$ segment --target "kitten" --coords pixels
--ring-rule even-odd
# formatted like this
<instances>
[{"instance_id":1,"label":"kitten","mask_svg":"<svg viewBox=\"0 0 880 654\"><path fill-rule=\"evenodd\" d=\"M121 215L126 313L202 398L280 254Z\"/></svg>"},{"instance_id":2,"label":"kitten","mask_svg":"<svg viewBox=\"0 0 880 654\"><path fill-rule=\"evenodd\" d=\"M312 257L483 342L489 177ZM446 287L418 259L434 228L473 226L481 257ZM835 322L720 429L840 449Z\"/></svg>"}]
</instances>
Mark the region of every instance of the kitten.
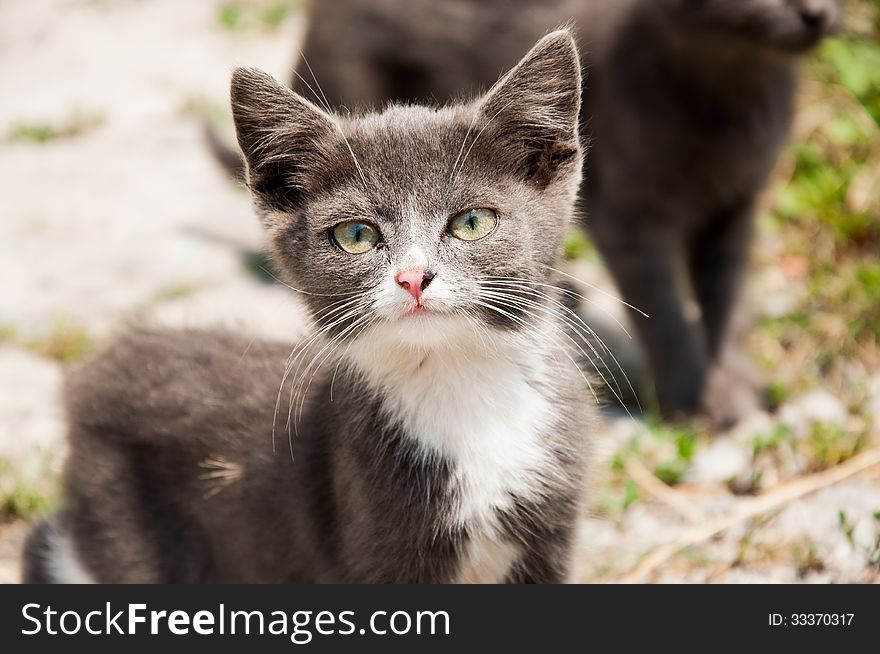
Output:
<instances>
[{"instance_id":1,"label":"kitten","mask_svg":"<svg viewBox=\"0 0 880 654\"><path fill-rule=\"evenodd\" d=\"M574 210L582 172L579 136L580 71L575 41L566 30L545 36L514 69L477 101L435 109L407 105L351 119L332 115L255 70L237 69L232 78L232 105L251 192L270 237L276 268L303 294L319 328L292 353L283 345L209 332L144 332L124 338L73 376L67 389L71 444L63 509L34 532L27 547L27 581L176 582L560 582L570 574L576 516L580 508L590 416L582 399L587 390L563 335L560 295L546 285Z\"/></svg>"},{"instance_id":2,"label":"kitten","mask_svg":"<svg viewBox=\"0 0 880 654\"><path fill-rule=\"evenodd\" d=\"M457 89L485 85L512 62L522 42L532 42L535 31L570 19L576 24L590 78L583 91L582 132L590 145L584 193L586 223L625 299L651 316L632 315L653 376L660 405L667 415L704 409L720 423L729 423L756 403L756 394L731 367L719 367L719 356L726 341L731 312L743 277L752 234L754 206L789 132L796 89L798 58L839 26L842 0L515 0L509 1L345 0L332 3L316 3L294 87L305 93L318 81L331 104L353 108L386 102L446 99ZM702 315L696 325L686 317L685 298L692 293Z\"/></svg>"}]
</instances>

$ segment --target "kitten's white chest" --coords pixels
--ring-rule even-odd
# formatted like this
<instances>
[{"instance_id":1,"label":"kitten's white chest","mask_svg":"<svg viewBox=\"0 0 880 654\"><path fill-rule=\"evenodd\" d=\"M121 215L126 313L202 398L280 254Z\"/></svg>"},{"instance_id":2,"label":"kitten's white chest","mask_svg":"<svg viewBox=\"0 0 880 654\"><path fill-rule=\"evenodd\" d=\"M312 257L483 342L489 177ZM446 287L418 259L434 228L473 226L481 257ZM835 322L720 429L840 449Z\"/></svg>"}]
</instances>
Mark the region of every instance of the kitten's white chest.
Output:
<instances>
[{"instance_id":1,"label":"kitten's white chest","mask_svg":"<svg viewBox=\"0 0 880 654\"><path fill-rule=\"evenodd\" d=\"M452 464L453 482L450 490L454 495L453 510L449 519L451 526L467 528L470 537L459 565L458 581L464 583L500 583L521 554L520 547L504 538L499 529L499 513L512 510L514 498L531 499L539 492L548 464L547 431L550 427L551 415L549 402L525 378L521 370L497 363L479 371L477 383L468 384L451 372L443 379L443 371L438 369L436 379L439 392L426 401L433 404L429 411L414 414L413 433L425 446L441 453Z\"/></svg>"},{"instance_id":2,"label":"kitten's white chest","mask_svg":"<svg viewBox=\"0 0 880 654\"><path fill-rule=\"evenodd\" d=\"M541 361L527 367L505 359L460 359L435 355L426 359L417 371L384 381L386 403L427 456L441 455L451 468L450 496L452 509L446 519L450 528L465 528L470 536L460 567L460 581L501 582L520 553L519 548L506 540L500 530L499 515L514 508L514 499L530 500L538 496L547 478L554 473L547 438L555 420L551 404L531 378Z\"/></svg>"}]
</instances>

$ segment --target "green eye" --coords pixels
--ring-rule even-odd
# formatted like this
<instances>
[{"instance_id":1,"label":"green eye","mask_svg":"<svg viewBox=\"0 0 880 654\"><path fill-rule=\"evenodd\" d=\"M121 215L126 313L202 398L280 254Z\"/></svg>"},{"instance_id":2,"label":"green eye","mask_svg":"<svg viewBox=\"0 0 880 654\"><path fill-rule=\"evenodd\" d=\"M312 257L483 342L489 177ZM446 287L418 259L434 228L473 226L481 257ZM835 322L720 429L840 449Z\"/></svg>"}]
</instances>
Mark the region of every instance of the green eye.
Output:
<instances>
[{"instance_id":1,"label":"green eye","mask_svg":"<svg viewBox=\"0 0 880 654\"><path fill-rule=\"evenodd\" d=\"M332 238L338 246L347 252L354 254L361 254L369 251L376 247L380 240L380 234L378 230L370 224L358 221L347 221L335 226L332 231Z\"/></svg>"},{"instance_id":2,"label":"green eye","mask_svg":"<svg viewBox=\"0 0 880 654\"><path fill-rule=\"evenodd\" d=\"M471 241L482 239L493 231L498 221L497 215L494 210L486 208L476 208L456 214L450 222L448 229L450 234L462 240Z\"/></svg>"}]
</instances>

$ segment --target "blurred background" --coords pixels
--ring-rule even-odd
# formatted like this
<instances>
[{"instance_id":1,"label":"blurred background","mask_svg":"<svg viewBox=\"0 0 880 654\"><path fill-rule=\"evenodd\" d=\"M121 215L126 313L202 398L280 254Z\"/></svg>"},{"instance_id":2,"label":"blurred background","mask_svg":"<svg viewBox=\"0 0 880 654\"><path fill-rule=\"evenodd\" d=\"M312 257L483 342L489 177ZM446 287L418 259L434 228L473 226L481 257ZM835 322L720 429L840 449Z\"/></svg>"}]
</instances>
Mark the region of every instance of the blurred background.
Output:
<instances>
[{"instance_id":1,"label":"blurred background","mask_svg":"<svg viewBox=\"0 0 880 654\"><path fill-rule=\"evenodd\" d=\"M65 449L61 388L64 371L132 324L216 326L290 340L305 328L301 308L261 270L262 234L245 192L221 172L205 144L204 123L231 134L227 105L228 77L233 65L255 65L289 81L308 9L298 0L0 0L0 255L0 583L18 580L20 547L30 521L55 506ZM880 580L880 26L880 0L850 0L843 34L828 41L806 62L796 129L765 197L747 290L748 349L770 383L772 404L721 435L700 422L668 427L649 416L603 418L580 557L581 581L864 582ZM611 292L613 287L588 239L574 233L565 246L571 272Z\"/></svg>"}]
</instances>

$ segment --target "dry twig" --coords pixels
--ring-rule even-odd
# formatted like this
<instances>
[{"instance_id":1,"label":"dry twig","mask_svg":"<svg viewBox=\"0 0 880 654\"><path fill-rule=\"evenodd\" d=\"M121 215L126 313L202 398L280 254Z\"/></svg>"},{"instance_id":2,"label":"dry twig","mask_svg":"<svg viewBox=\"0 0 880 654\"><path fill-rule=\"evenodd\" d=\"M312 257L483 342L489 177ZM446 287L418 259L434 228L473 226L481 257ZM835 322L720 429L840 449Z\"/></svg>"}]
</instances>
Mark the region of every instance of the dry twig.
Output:
<instances>
[{"instance_id":1,"label":"dry twig","mask_svg":"<svg viewBox=\"0 0 880 654\"><path fill-rule=\"evenodd\" d=\"M703 525L690 528L674 541L660 546L643 557L637 566L617 579L618 583L638 583L645 579L660 566L682 550L710 539L717 534L745 521L782 507L807 495L837 483L875 466L880 465L880 449L874 449L862 453L833 468L783 484L753 499L744 501L742 506L738 510L712 520Z\"/></svg>"},{"instance_id":2,"label":"dry twig","mask_svg":"<svg viewBox=\"0 0 880 654\"><path fill-rule=\"evenodd\" d=\"M636 459L630 458L626 465L626 471L641 490L671 508L691 523L696 524L702 524L707 519L703 512L688 499L662 482Z\"/></svg>"}]
</instances>

